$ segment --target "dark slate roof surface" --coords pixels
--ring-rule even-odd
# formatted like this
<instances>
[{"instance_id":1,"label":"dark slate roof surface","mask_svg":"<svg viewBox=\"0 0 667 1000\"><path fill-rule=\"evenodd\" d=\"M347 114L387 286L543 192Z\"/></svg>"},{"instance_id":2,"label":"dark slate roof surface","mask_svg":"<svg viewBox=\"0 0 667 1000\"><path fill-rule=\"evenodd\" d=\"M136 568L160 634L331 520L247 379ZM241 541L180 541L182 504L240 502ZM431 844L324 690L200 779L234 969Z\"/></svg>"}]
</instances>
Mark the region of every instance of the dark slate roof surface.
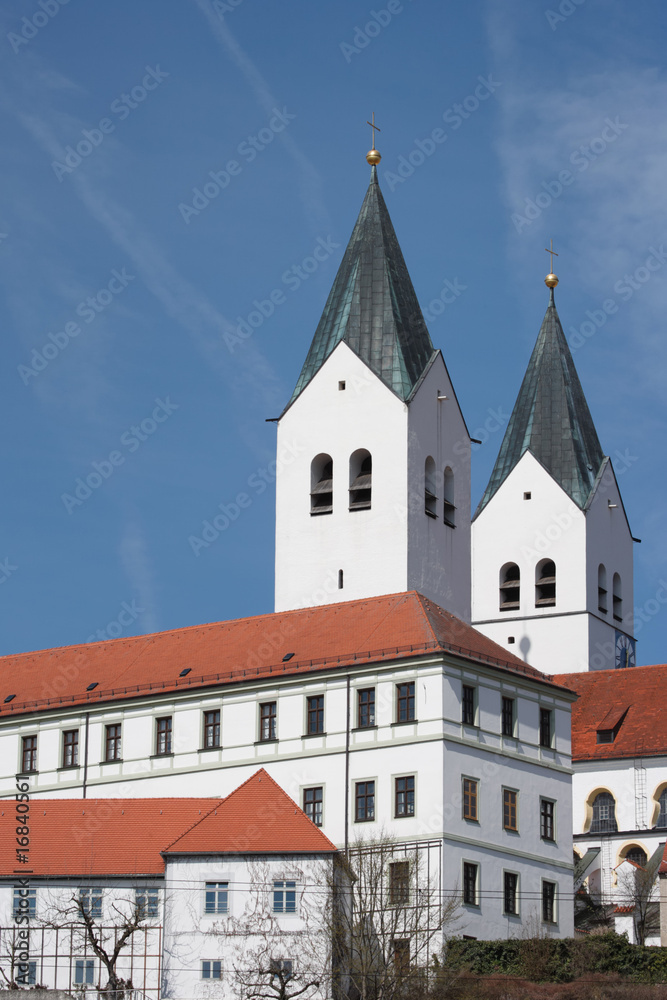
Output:
<instances>
[{"instance_id":1,"label":"dark slate roof surface","mask_svg":"<svg viewBox=\"0 0 667 1000\"><path fill-rule=\"evenodd\" d=\"M401 399L406 400L422 374L434 350L389 214L378 184L376 167L372 166L370 185L290 402L294 401L314 376L338 344L343 340Z\"/></svg>"},{"instance_id":2,"label":"dark slate roof surface","mask_svg":"<svg viewBox=\"0 0 667 1000\"><path fill-rule=\"evenodd\" d=\"M536 457L579 507L584 508L593 488L604 457L594 425L557 312L552 288L549 304L488 485L476 512L477 518L527 450Z\"/></svg>"}]
</instances>

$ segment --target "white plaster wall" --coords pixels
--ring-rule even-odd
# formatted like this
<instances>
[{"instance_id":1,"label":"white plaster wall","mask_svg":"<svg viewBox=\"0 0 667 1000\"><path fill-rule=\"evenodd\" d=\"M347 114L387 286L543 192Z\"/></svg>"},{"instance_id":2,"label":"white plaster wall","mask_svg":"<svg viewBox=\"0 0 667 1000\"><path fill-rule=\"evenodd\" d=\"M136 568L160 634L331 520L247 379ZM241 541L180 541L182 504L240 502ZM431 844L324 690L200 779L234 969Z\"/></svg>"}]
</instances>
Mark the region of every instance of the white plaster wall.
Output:
<instances>
[{"instance_id":1,"label":"white plaster wall","mask_svg":"<svg viewBox=\"0 0 667 1000\"><path fill-rule=\"evenodd\" d=\"M263 957L292 959L297 972L324 978L323 988L313 995L324 998L332 995L326 975L330 967L323 910L328 904L327 880L331 878L331 860L290 855L259 858L225 855L168 858L165 872L165 891L169 904L164 933L164 996L169 998L218 996L235 997L244 992L235 979L235 968L252 972ZM293 914L272 914L272 891L274 879L294 879L297 883L297 911ZM229 914L209 915L204 912L204 888L207 881L229 881ZM201 960L222 961L222 981L204 980L201 973Z\"/></svg>"},{"instance_id":2,"label":"white plaster wall","mask_svg":"<svg viewBox=\"0 0 667 1000\"><path fill-rule=\"evenodd\" d=\"M407 494L407 406L378 379L344 342L340 343L278 424L276 496L276 611L404 591L407 587L407 534L401 520ZM372 454L372 504L371 509L348 511L349 457L361 447ZM334 482L333 514L310 516L311 462L321 452L333 458ZM344 588L338 589L338 571L344 571ZM344 391L338 390L341 380L347 385Z\"/></svg>"},{"instance_id":3,"label":"white plaster wall","mask_svg":"<svg viewBox=\"0 0 667 1000\"><path fill-rule=\"evenodd\" d=\"M441 606L469 622L470 615L470 440L443 358L439 353L409 405L408 467L409 496L408 507L408 588L417 590ZM437 519L426 515L424 507L425 462L428 455L434 459L436 469ZM443 521L443 479L446 466L454 473L455 528L448 527ZM438 400L438 396L447 396L447 400Z\"/></svg>"},{"instance_id":4,"label":"white plaster wall","mask_svg":"<svg viewBox=\"0 0 667 1000\"><path fill-rule=\"evenodd\" d=\"M633 636L633 588L633 541L623 508L622 501L610 461L602 476L586 517L587 525L588 600L589 610L609 623L609 632L613 633L617 629ZM621 623L613 619L613 573L619 573L622 582L623 612ZM598 565L604 563L607 573L607 615L598 611Z\"/></svg>"}]
</instances>

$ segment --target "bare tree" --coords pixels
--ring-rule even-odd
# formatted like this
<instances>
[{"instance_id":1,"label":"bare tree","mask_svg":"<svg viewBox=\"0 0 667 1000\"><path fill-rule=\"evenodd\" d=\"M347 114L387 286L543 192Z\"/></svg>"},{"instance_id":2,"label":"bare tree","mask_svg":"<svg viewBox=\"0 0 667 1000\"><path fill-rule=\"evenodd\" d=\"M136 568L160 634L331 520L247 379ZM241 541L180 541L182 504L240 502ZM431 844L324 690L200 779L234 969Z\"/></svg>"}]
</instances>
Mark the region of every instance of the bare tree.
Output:
<instances>
[{"instance_id":1,"label":"bare tree","mask_svg":"<svg viewBox=\"0 0 667 1000\"><path fill-rule=\"evenodd\" d=\"M648 937L659 933L659 905L656 899L656 891L658 884L660 863L665 845L661 845L643 867L630 860L625 861L618 873L617 886L622 905L632 908L637 944L644 945Z\"/></svg>"},{"instance_id":2,"label":"bare tree","mask_svg":"<svg viewBox=\"0 0 667 1000\"><path fill-rule=\"evenodd\" d=\"M350 952L350 996L365 1000L395 1000L412 992L423 993L435 956L441 951L447 929L451 930L456 920L460 901L458 891L443 895L439 862L431 869L429 852L433 846L428 844L400 844L393 838L384 834L374 841L357 840L350 852L349 861L352 877L350 906L339 908L331 928L332 937L341 942L341 952L348 941Z\"/></svg>"}]
</instances>

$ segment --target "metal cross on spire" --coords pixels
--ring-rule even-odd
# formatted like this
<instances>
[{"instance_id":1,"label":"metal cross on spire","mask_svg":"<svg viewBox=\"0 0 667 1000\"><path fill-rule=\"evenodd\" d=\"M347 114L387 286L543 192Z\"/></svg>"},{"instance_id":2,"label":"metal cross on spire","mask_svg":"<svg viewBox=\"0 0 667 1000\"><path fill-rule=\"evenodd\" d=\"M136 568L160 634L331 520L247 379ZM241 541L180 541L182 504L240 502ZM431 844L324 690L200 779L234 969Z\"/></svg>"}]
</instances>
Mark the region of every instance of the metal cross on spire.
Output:
<instances>
[{"instance_id":1,"label":"metal cross on spire","mask_svg":"<svg viewBox=\"0 0 667 1000\"><path fill-rule=\"evenodd\" d=\"M559 254L553 251L553 241L551 238L550 243L550 248L545 248L545 251L550 253L551 256L550 261L550 270L553 274L553 256L558 256Z\"/></svg>"},{"instance_id":2,"label":"metal cross on spire","mask_svg":"<svg viewBox=\"0 0 667 1000\"><path fill-rule=\"evenodd\" d=\"M375 149L375 132L381 131L374 123L374 111L372 114L372 121L367 121L367 124L371 126L372 130L372 148Z\"/></svg>"}]
</instances>

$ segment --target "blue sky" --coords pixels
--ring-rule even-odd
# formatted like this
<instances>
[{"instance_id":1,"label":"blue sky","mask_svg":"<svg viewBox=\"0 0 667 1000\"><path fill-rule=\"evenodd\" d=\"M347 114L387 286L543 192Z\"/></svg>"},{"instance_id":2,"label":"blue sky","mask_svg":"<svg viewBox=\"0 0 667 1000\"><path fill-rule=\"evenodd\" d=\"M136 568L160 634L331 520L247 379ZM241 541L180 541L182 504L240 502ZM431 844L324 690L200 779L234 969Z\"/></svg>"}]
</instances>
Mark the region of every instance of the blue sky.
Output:
<instances>
[{"instance_id":1,"label":"blue sky","mask_svg":"<svg viewBox=\"0 0 667 1000\"><path fill-rule=\"evenodd\" d=\"M667 9L657 0L558 0L452 4L434 0L316 3L311 0L147 0L94 4L76 0L5 0L0 18L4 158L0 188L3 450L0 531L0 653L77 643L97 635L127 635L272 611L274 502L271 474L277 417L291 394L368 183L369 116L373 110L380 128L380 182L435 345L444 351L471 434L486 440L474 455L473 505L483 491L547 304L547 241L559 252L557 303L604 450L613 457L633 533L644 541L635 548L635 604L640 613L638 662L665 660L667 527L664 519L667 344L663 325L667 271ZM242 491L253 500L208 547L195 553L189 539ZM76 497L77 481L95 472L100 485ZM251 336L238 338L256 305ZM301 265L320 246L316 270Z\"/></svg>"}]
</instances>

